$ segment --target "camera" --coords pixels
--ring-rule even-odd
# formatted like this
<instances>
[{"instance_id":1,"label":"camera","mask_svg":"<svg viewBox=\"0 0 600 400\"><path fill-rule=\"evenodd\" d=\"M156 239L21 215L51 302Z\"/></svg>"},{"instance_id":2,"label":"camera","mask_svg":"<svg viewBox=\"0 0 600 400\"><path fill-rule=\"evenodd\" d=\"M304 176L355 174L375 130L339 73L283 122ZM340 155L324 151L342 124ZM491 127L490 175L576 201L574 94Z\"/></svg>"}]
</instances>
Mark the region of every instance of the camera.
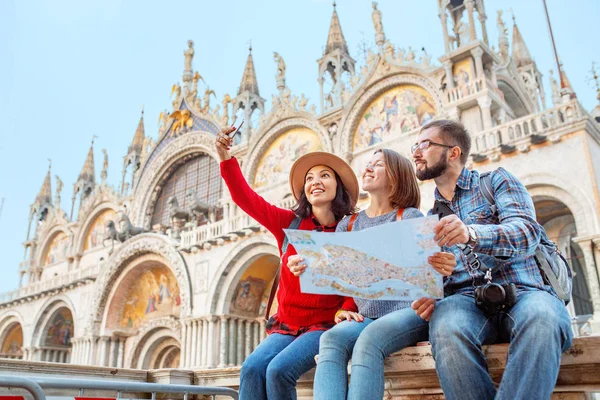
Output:
<instances>
[{"instance_id":1,"label":"camera","mask_svg":"<svg viewBox=\"0 0 600 400\"><path fill-rule=\"evenodd\" d=\"M475 288L475 302L478 307L488 315L494 315L499 312L508 310L517 302L517 293L516 286L512 283L505 285L501 285L497 283L489 282Z\"/></svg>"}]
</instances>

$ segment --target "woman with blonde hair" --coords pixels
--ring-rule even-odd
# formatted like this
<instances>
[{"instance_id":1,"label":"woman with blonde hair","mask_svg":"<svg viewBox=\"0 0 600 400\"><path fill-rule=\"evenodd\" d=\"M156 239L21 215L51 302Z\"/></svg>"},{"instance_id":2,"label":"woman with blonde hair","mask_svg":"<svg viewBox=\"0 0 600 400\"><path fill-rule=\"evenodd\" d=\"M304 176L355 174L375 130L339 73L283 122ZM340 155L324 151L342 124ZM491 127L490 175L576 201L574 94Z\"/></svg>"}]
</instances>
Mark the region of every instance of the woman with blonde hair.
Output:
<instances>
[{"instance_id":1,"label":"woman with blonde hair","mask_svg":"<svg viewBox=\"0 0 600 400\"><path fill-rule=\"evenodd\" d=\"M314 399L382 399L384 391L384 360L389 354L428 339L428 322L419 317L411 307L412 301L370 300L354 298L359 312L342 308L335 314L336 326L322 335L314 384ZM362 188L370 194L371 201L367 209L343 219L337 226L336 232L355 231L402 219L417 218L424 216L418 209L420 204L420 192L412 164L407 158L390 149L382 149L375 152L364 170L362 177ZM428 262L435 270L444 275L450 275L457 263L453 254L440 252L430 256ZM297 255L289 258L288 266L294 275L300 275L306 268L301 257ZM347 364L352 358L351 380L348 386ZM426 319L432 311L434 306L420 314Z\"/></svg>"}]
</instances>

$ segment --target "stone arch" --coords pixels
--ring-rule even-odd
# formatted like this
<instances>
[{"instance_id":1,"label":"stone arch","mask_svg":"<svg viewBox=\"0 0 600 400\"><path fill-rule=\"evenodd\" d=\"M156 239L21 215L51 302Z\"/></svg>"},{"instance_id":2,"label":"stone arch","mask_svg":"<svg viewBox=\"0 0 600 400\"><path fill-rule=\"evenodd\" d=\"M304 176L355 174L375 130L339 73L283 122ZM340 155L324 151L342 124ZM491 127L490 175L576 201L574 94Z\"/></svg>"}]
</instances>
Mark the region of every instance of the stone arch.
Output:
<instances>
[{"instance_id":1,"label":"stone arch","mask_svg":"<svg viewBox=\"0 0 600 400\"><path fill-rule=\"evenodd\" d=\"M46 257L49 250L49 246L53 244L54 240L62 233L70 239L71 243L69 243L66 250L65 259L67 259L70 253L72 246L72 239L71 232L65 227L61 225L56 225L48 231L44 240L39 248L40 250L36 255L36 265L42 267L45 265L44 260Z\"/></svg>"},{"instance_id":2,"label":"stone arch","mask_svg":"<svg viewBox=\"0 0 600 400\"><path fill-rule=\"evenodd\" d=\"M20 314L15 311L9 311L0 318L0 358L10 358L23 359L23 352L22 348L25 343L25 333L23 327L23 320Z\"/></svg>"},{"instance_id":3,"label":"stone arch","mask_svg":"<svg viewBox=\"0 0 600 400\"><path fill-rule=\"evenodd\" d=\"M402 72L388 77L378 81L366 89L362 95L356 99L354 103L349 105L349 111L342 118L339 129L340 135L340 140L341 156L350 161L353 151L353 146L354 134L358 126L361 117L369 105L381 95L387 91L396 87L404 85L413 85L421 88L432 96L435 103L436 110L438 115L443 111L443 100L434 82L430 79L415 72L411 73L406 73Z\"/></svg>"},{"instance_id":4,"label":"stone arch","mask_svg":"<svg viewBox=\"0 0 600 400\"><path fill-rule=\"evenodd\" d=\"M102 202L95 207L87 215L75 237L74 242L72 246L75 254L79 254L83 253L88 233L94 223L99 216L105 212L111 210L117 213L119 210L119 206L113 202Z\"/></svg>"},{"instance_id":5,"label":"stone arch","mask_svg":"<svg viewBox=\"0 0 600 400\"><path fill-rule=\"evenodd\" d=\"M231 250L227 257L224 259L215 276L220 277L214 280L208 292L208 298L211 299L210 309L206 312L212 315L225 315L229 313L229 307L238 282L244 272L255 260L264 255L268 255L279 258L280 256L274 240L269 241L272 243L265 243L264 236L261 235L242 242Z\"/></svg>"},{"instance_id":6,"label":"stone arch","mask_svg":"<svg viewBox=\"0 0 600 400\"><path fill-rule=\"evenodd\" d=\"M505 101L509 105L516 119L530 114L533 110L530 98L522 96L520 90L514 89L519 87L516 81L510 77L503 75L497 77L498 88L503 93Z\"/></svg>"},{"instance_id":7,"label":"stone arch","mask_svg":"<svg viewBox=\"0 0 600 400\"><path fill-rule=\"evenodd\" d=\"M160 346L161 342L172 339L180 346L181 338L180 339L181 324L175 318L165 318L150 321L140 328L138 335L129 339L131 342L125 358L129 363L125 368L136 368L149 369L147 365L143 366L144 362L150 364L153 352Z\"/></svg>"},{"instance_id":8,"label":"stone arch","mask_svg":"<svg viewBox=\"0 0 600 400\"><path fill-rule=\"evenodd\" d=\"M215 136L207 132L195 131L178 137L171 142L159 151L150 163L144 167L144 171L134 190L134 198L141 199L132 205L133 211L130 215L134 217L133 224L149 227L155 202L159 195L160 189L160 182L168 177L171 171L179 165L183 159L201 153L208 155L218 162L219 158L214 148L214 144Z\"/></svg>"},{"instance_id":9,"label":"stone arch","mask_svg":"<svg viewBox=\"0 0 600 400\"><path fill-rule=\"evenodd\" d=\"M253 182L260 162L267 151L276 140L290 130L298 128L304 128L310 130L316 134L320 141L323 147L323 151L334 152L330 138L325 128L315 121L306 118L298 117L294 117L279 122L266 131L264 135L249 149L247 160L248 160L242 168L246 177L249 182Z\"/></svg>"},{"instance_id":10,"label":"stone arch","mask_svg":"<svg viewBox=\"0 0 600 400\"><path fill-rule=\"evenodd\" d=\"M540 198L551 198L564 204L572 212L576 227L579 236L587 236L599 231L599 226L593 199L586 193L577 186L556 176L544 173L536 173L534 174L528 174L521 178L521 182L525 185L534 201Z\"/></svg>"},{"instance_id":11,"label":"stone arch","mask_svg":"<svg viewBox=\"0 0 600 400\"><path fill-rule=\"evenodd\" d=\"M34 346L39 347L44 336L44 330L47 326L55 312L62 308L67 308L70 312L73 318L73 321L79 321L76 310L73 303L70 298L63 294L61 294L48 299L42 306L33 320L33 333L31 339L31 345ZM74 331L73 329L74 336L78 336L82 334L81 328L74 324Z\"/></svg>"},{"instance_id":12,"label":"stone arch","mask_svg":"<svg viewBox=\"0 0 600 400\"><path fill-rule=\"evenodd\" d=\"M110 336L115 330L128 334L136 331L142 325L151 320L169 317L179 318L181 313L179 284L167 262L163 257L154 253L146 253L129 260L110 289L108 300L104 309L101 327L103 336Z\"/></svg>"},{"instance_id":13,"label":"stone arch","mask_svg":"<svg viewBox=\"0 0 600 400\"><path fill-rule=\"evenodd\" d=\"M181 313L183 317L191 315L192 308L191 281L186 263L182 256L175 250L177 243L163 235L151 233L145 233L132 238L115 251L106 262L96 282L96 287L93 297L93 303L91 307L91 314L86 329L87 334L97 334L100 330L107 303L115 284L130 262L141 255L152 253L160 256L165 260L168 267L173 271L178 283L181 297Z\"/></svg>"}]
</instances>

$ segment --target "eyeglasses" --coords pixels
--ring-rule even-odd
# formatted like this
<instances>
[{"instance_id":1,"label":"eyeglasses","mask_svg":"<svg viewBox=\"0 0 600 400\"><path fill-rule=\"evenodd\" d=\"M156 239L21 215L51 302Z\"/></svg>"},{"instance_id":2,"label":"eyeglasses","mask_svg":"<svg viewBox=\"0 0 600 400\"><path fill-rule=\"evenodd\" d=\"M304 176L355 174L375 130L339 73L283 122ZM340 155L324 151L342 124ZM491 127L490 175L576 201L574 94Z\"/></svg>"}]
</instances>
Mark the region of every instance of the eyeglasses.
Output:
<instances>
[{"instance_id":1,"label":"eyeglasses","mask_svg":"<svg viewBox=\"0 0 600 400\"><path fill-rule=\"evenodd\" d=\"M453 146L447 145L430 141L423 141L423 142L416 144L412 145L411 148L411 154L413 154L418 150L422 151L426 150L432 145L434 145L447 148L452 148L456 146Z\"/></svg>"}]
</instances>

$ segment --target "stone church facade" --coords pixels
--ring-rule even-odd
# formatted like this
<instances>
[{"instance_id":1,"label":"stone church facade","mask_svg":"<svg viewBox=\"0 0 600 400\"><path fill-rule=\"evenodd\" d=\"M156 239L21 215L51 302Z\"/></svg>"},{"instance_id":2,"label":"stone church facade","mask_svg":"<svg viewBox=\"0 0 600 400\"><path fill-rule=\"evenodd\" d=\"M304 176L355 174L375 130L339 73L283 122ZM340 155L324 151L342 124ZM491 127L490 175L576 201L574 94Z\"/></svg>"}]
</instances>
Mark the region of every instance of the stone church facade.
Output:
<instances>
[{"instance_id":1,"label":"stone church facade","mask_svg":"<svg viewBox=\"0 0 600 400\"><path fill-rule=\"evenodd\" d=\"M274 238L234 204L220 178L214 139L221 126L232 124L235 114L243 112L246 122L232 149L251 185L270 202L290 209L294 204L287 181L290 165L303 153L320 150L332 152L348 160L358 176L375 149L388 146L407 156L420 126L435 118L459 118L471 132L474 146L468 166L484 171L503 166L519 177L533 196L538 219L571 262L574 275L573 299L568 306L576 336L600 334L600 190L600 107L588 112L579 103L563 69L559 74L560 84L550 75L550 92L545 92L540 73L515 23L510 36L501 15L496 16L500 37L496 52L488 39L483 0L439 1L439 15L444 34L445 52L435 63L426 52L397 48L385 35L381 11L373 4L376 50L369 51L362 67L350 55L335 7L324 53L318 61L321 104L310 106L304 95L293 93L285 83L285 61L276 53L278 93L267 110L258 89L251 49L236 96L224 95L219 104L210 104L214 91L199 92L200 75L192 67L194 48L191 40L185 53L182 83L173 86L172 109L163 112L157 141L145 135L143 114L124 159L122 182L118 190L107 184L108 157L104 152L104 168L96 180L93 144L74 189L70 211L59 208L62 183L57 177L53 193L50 169L31 208L24 260L19 267L20 289L0 295L0 357L28 360L140 369L181 368L207 369L239 365L265 336L263 314L280 256ZM433 184L422 183L423 211L433 203ZM370 199L362 192L358 206L365 207Z\"/></svg>"}]
</instances>

